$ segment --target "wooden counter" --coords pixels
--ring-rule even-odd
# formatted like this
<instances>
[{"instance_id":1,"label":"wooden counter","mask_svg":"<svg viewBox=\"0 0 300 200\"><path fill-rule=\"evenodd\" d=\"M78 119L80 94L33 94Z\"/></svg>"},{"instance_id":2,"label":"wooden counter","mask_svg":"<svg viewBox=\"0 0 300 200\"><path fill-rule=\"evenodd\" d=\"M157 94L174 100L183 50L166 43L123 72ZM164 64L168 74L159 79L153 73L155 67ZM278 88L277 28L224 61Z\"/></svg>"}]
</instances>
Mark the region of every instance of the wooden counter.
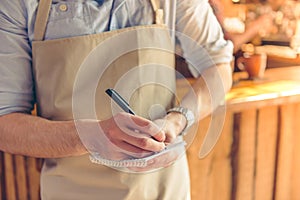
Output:
<instances>
[{"instance_id":1,"label":"wooden counter","mask_svg":"<svg viewBox=\"0 0 300 200\"><path fill-rule=\"evenodd\" d=\"M197 135L187 152L190 165L190 169L193 200L271 200L279 200L300 199L300 157L298 153L300 149L300 125L299 121L300 117L300 67L272 68L266 71L264 80L256 81L236 81L248 77L245 73L234 73L234 86L226 98L226 117L223 127L221 136L212 152L203 159L199 159L198 155L203 138L207 131L211 121L210 116L200 122ZM32 200L39 199L39 180L41 165L41 160L27 157L11 155L6 153L0 153L0 200L12 200L19 199ZM179 79L179 93L184 93L186 88Z\"/></svg>"},{"instance_id":2,"label":"wooden counter","mask_svg":"<svg viewBox=\"0 0 300 200\"><path fill-rule=\"evenodd\" d=\"M188 156L190 163L190 169L192 189L192 200L202 199L209 200L260 200L285 200L300 199L300 179L300 154L300 133L300 67L284 67L286 68L267 69L264 80L256 81L236 81L247 77L246 73L238 73L234 75L234 86L226 98L227 113L221 137L212 152L205 158L200 160L198 157L200 146L211 120L209 117L201 121L198 130L198 134L188 151Z\"/></svg>"}]
</instances>

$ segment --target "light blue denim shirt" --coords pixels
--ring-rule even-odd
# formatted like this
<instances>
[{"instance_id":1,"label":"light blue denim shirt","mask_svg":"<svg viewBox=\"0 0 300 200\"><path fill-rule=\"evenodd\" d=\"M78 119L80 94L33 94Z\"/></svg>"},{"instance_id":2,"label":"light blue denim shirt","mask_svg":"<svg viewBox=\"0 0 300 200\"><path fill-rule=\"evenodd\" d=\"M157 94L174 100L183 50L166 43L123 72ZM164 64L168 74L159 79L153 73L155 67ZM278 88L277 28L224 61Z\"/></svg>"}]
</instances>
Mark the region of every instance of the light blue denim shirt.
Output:
<instances>
[{"instance_id":1,"label":"light blue denim shirt","mask_svg":"<svg viewBox=\"0 0 300 200\"><path fill-rule=\"evenodd\" d=\"M32 73L31 43L34 35L33 30L38 3L37 0L2 0L0 10L0 115L15 112L30 112L34 104L34 93ZM152 7L149 0L115 0L113 9L111 0L53 0L46 32L45 36L45 40L97 33L107 31L111 29L119 29L125 27L152 23L153 17ZM205 0L161 0L161 5L165 12L164 19L171 31L174 38L176 37L180 44L183 51L183 56L197 68L193 71L196 77L203 69L210 67L214 63L220 63L229 62L232 57L232 44L224 40L222 31L207 1ZM111 13L111 27L108 26ZM206 49L204 53L198 49Z\"/></svg>"}]
</instances>

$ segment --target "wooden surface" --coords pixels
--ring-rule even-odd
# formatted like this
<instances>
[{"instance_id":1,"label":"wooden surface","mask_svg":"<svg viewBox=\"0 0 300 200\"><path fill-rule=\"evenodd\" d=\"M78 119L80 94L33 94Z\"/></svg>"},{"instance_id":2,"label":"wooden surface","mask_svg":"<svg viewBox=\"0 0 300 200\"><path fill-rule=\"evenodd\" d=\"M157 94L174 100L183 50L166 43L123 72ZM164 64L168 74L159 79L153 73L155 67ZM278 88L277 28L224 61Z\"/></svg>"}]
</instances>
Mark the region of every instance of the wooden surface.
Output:
<instances>
[{"instance_id":1,"label":"wooden surface","mask_svg":"<svg viewBox=\"0 0 300 200\"><path fill-rule=\"evenodd\" d=\"M300 63L300 56L299 54L294 58L285 58L277 56L272 56L268 55L267 66L272 67L286 67L294 65L299 65Z\"/></svg>"},{"instance_id":2,"label":"wooden surface","mask_svg":"<svg viewBox=\"0 0 300 200\"><path fill-rule=\"evenodd\" d=\"M40 159L33 158L16 155L12 155L7 153L0 152L0 159L1 163L0 176L1 180L0 194L1 200L40 200L39 189L39 185L40 175L42 160Z\"/></svg>"},{"instance_id":3,"label":"wooden surface","mask_svg":"<svg viewBox=\"0 0 300 200\"><path fill-rule=\"evenodd\" d=\"M259 200L272 199L273 197L274 184L276 168L276 154L277 150L278 130L278 106L269 106L260 109L257 113L257 120L258 124L257 125L256 142L255 147L256 145L256 161L255 172L254 193L255 199Z\"/></svg>"},{"instance_id":4,"label":"wooden surface","mask_svg":"<svg viewBox=\"0 0 300 200\"><path fill-rule=\"evenodd\" d=\"M199 153L202 142L212 120L210 116L202 120L197 128L197 137L191 138L192 144L187 151L190 167L192 193L192 200L279 200L300 199L300 155L300 123L298 123L300 116L300 67L287 67L267 70L263 80L255 81L244 80L248 74L242 73L234 74L234 87L227 96L226 103L227 111L221 135L214 149L204 159L199 159ZM22 199L39 200L39 182L41 166L41 159L12 155L0 151L0 200L7 200ZM178 94L182 95L194 80L178 80L179 89Z\"/></svg>"},{"instance_id":5,"label":"wooden surface","mask_svg":"<svg viewBox=\"0 0 300 200\"><path fill-rule=\"evenodd\" d=\"M196 156L199 151L206 128L208 122L206 118L200 122L198 134L188 151L188 157L190 161L190 168L192 192L192 200L202 199L209 200L245 200L249 199L254 200L295 200L300 199L300 181L298 177L300 177L300 125L299 121L300 117L300 67L289 67L287 68L281 68L271 69L267 71L264 80L255 81L243 80L247 78L247 74L241 73L233 75L235 81L243 79L235 84L233 88L227 96L227 113L225 122L221 137L212 152L205 159L200 159Z\"/></svg>"},{"instance_id":6,"label":"wooden surface","mask_svg":"<svg viewBox=\"0 0 300 200\"><path fill-rule=\"evenodd\" d=\"M191 191L192 199L203 199L207 200L222 199L230 199L232 187L231 182L232 173L231 166L231 152L232 138L226 136L226 132L227 133L232 131L232 126L231 122L233 121L231 114L227 114L226 119L227 123L225 125L218 144L218 149L212 154L210 154L204 159L199 160L199 156L198 158L200 148L199 145L202 141L209 127L211 119L208 117L201 121L201 123L198 128L198 132L196 137L187 152L189 160L191 177L192 190Z\"/></svg>"}]
</instances>

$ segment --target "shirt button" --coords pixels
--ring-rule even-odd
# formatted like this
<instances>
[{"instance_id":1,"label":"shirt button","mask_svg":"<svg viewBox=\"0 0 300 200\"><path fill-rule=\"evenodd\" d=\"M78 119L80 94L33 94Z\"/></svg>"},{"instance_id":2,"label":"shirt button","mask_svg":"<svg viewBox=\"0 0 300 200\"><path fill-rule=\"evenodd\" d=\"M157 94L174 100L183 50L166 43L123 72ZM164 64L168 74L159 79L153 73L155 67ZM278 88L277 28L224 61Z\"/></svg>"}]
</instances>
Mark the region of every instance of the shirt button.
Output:
<instances>
[{"instance_id":1,"label":"shirt button","mask_svg":"<svg viewBox=\"0 0 300 200\"><path fill-rule=\"evenodd\" d=\"M67 11L67 5L65 4L61 4L59 7L60 10L64 12Z\"/></svg>"}]
</instances>

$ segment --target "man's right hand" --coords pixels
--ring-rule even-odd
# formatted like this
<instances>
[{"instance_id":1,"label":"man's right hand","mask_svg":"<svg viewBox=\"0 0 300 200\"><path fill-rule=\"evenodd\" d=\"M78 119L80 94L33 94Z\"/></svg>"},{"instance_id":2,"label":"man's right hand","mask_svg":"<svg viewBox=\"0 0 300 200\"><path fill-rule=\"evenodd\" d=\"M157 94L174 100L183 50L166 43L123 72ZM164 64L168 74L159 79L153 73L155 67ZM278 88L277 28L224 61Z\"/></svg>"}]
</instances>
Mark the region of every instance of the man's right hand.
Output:
<instances>
[{"instance_id":1,"label":"man's right hand","mask_svg":"<svg viewBox=\"0 0 300 200\"><path fill-rule=\"evenodd\" d=\"M122 160L132 158L141 158L162 150L165 148L165 134L156 124L151 121L141 117L122 112L117 114L109 119L101 121L91 120L76 120L76 127L82 142L89 152L93 152L97 153L103 158L111 160Z\"/></svg>"}]
</instances>

